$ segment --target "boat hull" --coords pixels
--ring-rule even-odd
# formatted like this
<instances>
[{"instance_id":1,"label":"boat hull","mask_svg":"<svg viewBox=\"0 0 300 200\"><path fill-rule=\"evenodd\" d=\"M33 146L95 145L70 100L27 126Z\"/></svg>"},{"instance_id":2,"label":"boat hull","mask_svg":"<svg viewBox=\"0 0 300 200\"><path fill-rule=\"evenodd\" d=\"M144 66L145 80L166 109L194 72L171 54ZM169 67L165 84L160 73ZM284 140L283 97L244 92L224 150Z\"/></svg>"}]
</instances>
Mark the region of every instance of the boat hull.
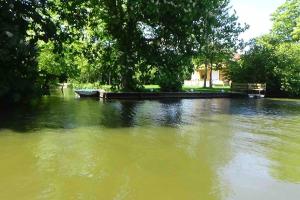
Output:
<instances>
[{"instance_id":1,"label":"boat hull","mask_svg":"<svg viewBox=\"0 0 300 200\"><path fill-rule=\"evenodd\" d=\"M265 95L259 94L248 94L249 98L259 99L260 98L265 98Z\"/></svg>"},{"instance_id":2,"label":"boat hull","mask_svg":"<svg viewBox=\"0 0 300 200\"><path fill-rule=\"evenodd\" d=\"M98 97L100 96L100 92L97 90L75 90L75 93L79 95L81 97Z\"/></svg>"}]
</instances>

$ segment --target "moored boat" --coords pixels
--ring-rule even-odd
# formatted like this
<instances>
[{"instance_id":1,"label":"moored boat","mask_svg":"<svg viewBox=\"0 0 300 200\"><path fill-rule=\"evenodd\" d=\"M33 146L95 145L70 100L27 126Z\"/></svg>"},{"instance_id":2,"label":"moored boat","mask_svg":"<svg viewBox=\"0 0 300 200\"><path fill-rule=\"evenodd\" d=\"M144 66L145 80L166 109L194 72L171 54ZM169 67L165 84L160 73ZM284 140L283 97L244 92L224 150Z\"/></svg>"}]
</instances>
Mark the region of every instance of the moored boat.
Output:
<instances>
[{"instance_id":1,"label":"moored boat","mask_svg":"<svg viewBox=\"0 0 300 200\"><path fill-rule=\"evenodd\" d=\"M79 95L81 97L99 97L100 93L99 90L95 89L77 89L76 91L75 89L75 93Z\"/></svg>"},{"instance_id":2,"label":"moored boat","mask_svg":"<svg viewBox=\"0 0 300 200\"><path fill-rule=\"evenodd\" d=\"M265 95L261 94L248 94L249 98L259 99L260 98L265 98Z\"/></svg>"}]
</instances>

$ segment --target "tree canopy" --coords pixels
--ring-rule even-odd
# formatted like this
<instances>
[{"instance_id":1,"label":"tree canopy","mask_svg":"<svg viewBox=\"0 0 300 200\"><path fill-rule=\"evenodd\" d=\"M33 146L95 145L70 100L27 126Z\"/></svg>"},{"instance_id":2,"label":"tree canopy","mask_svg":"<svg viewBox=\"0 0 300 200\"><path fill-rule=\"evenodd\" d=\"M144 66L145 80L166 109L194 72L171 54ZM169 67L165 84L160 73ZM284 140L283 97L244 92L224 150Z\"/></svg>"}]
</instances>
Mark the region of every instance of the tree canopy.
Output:
<instances>
[{"instance_id":1,"label":"tree canopy","mask_svg":"<svg viewBox=\"0 0 300 200\"><path fill-rule=\"evenodd\" d=\"M248 29L249 26L247 24L243 25L237 22L238 18L235 12L233 14L231 8L229 5L229 1L225 0L215 7L210 9L207 14L201 22L202 24L202 32L196 35L200 43L198 51L200 53L195 57L201 63L205 63L205 68L204 87L206 87L208 66L210 66L210 77L212 77L212 72L215 66L219 66L223 63L231 59L238 49L241 49L243 42L239 37L240 33L241 33ZM210 87L212 87L212 79L210 79Z\"/></svg>"},{"instance_id":2,"label":"tree canopy","mask_svg":"<svg viewBox=\"0 0 300 200\"><path fill-rule=\"evenodd\" d=\"M299 41L300 37L300 1L298 0L287 0L284 4L279 7L273 14L272 16L273 24L272 33L276 39L277 39L283 42L290 41Z\"/></svg>"},{"instance_id":3,"label":"tree canopy","mask_svg":"<svg viewBox=\"0 0 300 200\"><path fill-rule=\"evenodd\" d=\"M70 78L84 82L99 81L127 91L137 91L145 82L152 81L158 83L164 91L177 91L181 88L184 78L192 72L194 67L191 61L193 57L203 55L212 62L216 62L223 55L232 54L237 45L237 35L244 30L237 22L236 14L229 14L229 0L223 0L176 0L172 1L158 0L145 1L141 0L83 0L66 1L62 0L40 0L36 1L14 0L5 0L0 2L0 29L1 45L0 49L1 59L0 97L17 100L24 96L39 94L43 91L47 90L52 79L65 79Z\"/></svg>"},{"instance_id":4,"label":"tree canopy","mask_svg":"<svg viewBox=\"0 0 300 200\"><path fill-rule=\"evenodd\" d=\"M228 74L231 80L238 82L266 82L269 95L278 96L300 96L300 45L299 40L300 0L288 0L273 13L273 26L270 33L253 40L248 51L244 54L239 62L230 65Z\"/></svg>"},{"instance_id":5,"label":"tree canopy","mask_svg":"<svg viewBox=\"0 0 300 200\"><path fill-rule=\"evenodd\" d=\"M2 0L0 3L0 88L0 98L9 101L18 101L24 98L42 94L48 88L49 78L48 73L44 73L46 70L39 70L38 65L38 41L48 42L53 41L55 45L54 51L58 52L63 41L70 39L75 39L76 33L70 27L76 27L76 31L84 23L82 11L71 11L75 7L68 7L69 3L65 1L48 0L37 0L33 1L21 0ZM52 69L54 72L56 69Z\"/></svg>"}]
</instances>

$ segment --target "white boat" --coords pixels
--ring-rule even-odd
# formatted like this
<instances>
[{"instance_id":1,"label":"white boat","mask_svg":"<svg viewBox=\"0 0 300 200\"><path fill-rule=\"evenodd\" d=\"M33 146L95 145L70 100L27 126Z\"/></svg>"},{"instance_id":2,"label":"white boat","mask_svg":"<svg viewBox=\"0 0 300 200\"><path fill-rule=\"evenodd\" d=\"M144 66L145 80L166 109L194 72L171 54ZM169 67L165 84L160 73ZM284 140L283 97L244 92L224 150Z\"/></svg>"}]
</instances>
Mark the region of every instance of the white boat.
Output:
<instances>
[{"instance_id":1,"label":"white boat","mask_svg":"<svg viewBox=\"0 0 300 200\"><path fill-rule=\"evenodd\" d=\"M263 98L266 96L262 94L248 94L249 98L257 98L255 99L259 98Z\"/></svg>"},{"instance_id":2,"label":"white boat","mask_svg":"<svg viewBox=\"0 0 300 200\"><path fill-rule=\"evenodd\" d=\"M79 95L81 97L99 97L100 93L99 90L95 89L77 89L79 90L75 90L75 93Z\"/></svg>"}]
</instances>

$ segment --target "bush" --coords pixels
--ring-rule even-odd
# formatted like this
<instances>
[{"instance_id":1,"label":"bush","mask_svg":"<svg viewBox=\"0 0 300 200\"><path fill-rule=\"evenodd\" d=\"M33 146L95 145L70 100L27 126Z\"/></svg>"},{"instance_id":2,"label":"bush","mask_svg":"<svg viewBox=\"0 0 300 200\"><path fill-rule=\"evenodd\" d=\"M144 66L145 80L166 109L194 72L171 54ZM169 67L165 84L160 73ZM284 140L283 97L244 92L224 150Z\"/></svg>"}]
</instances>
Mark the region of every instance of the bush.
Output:
<instances>
[{"instance_id":1,"label":"bush","mask_svg":"<svg viewBox=\"0 0 300 200\"><path fill-rule=\"evenodd\" d=\"M300 96L300 57L299 59L300 51L300 44L296 43L282 43L275 46L264 42L258 41L251 48L251 49L242 56L240 61L230 63L226 73L233 82L250 83L267 83L267 93L271 96Z\"/></svg>"}]
</instances>

